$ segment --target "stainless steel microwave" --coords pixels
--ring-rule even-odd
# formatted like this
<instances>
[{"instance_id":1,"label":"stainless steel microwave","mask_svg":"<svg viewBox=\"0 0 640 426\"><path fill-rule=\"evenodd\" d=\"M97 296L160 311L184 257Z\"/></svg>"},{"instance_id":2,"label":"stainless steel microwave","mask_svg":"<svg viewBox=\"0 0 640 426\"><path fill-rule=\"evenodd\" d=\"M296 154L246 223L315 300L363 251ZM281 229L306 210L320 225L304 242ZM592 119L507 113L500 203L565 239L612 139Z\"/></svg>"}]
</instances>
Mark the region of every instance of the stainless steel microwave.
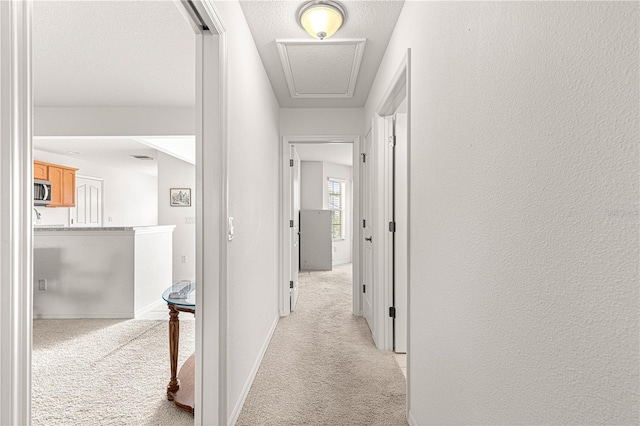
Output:
<instances>
[{"instance_id":1,"label":"stainless steel microwave","mask_svg":"<svg viewBox=\"0 0 640 426\"><path fill-rule=\"evenodd\" d=\"M34 206L45 206L51 204L51 182L46 180L34 179L33 200Z\"/></svg>"}]
</instances>

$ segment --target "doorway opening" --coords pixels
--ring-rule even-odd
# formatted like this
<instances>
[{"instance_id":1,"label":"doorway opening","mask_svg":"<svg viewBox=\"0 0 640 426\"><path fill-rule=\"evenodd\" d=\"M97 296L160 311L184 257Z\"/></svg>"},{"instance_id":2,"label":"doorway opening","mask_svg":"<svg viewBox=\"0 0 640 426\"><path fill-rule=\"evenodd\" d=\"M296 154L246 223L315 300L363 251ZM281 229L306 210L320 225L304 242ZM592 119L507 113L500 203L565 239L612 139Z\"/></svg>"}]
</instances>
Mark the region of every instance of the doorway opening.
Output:
<instances>
[{"instance_id":1,"label":"doorway opening","mask_svg":"<svg viewBox=\"0 0 640 426\"><path fill-rule=\"evenodd\" d=\"M2 339L5 343L1 365L4 391L0 407L0 421L7 424L31 424L31 377L32 287L23 284L32 282L33 173L31 119L33 112L31 93L31 58L32 2L12 1L1 2L0 11L2 39L8 41L0 46L4 59L0 68L2 103L0 110L0 126L3 137L3 147L0 168L3 174L2 191L6 196L0 216L3 243L1 247L3 263L0 273L4 282L2 304ZM201 195L196 222L198 228L196 286L208 290L198 292L196 304L202 314L207 305L212 315L199 315L196 340L197 353L195 394L196 406L195 423L222 423L226 422L225 371L226 336L220 332L226 323L226 294L222 285L226 272L226 246L204 242L221 241L226 234L226 117L226 46L224 40L224 27L214 6L209 0L195 0L178 3L196 37L196 134L198 158L207 164L205 174L201 163L197 174L198 187L208 195ZM204 221L210 225L205 229L201 228ZM203 257L210 259L204 267Z\"/></svg>"},{"instance_id":2,"label":"doorway opening","mask_svg":"<svg viewBox=\"0 0 640 426\"><path fill-rule=\"evenodd\" d=\"M169 311L161 296L174 283L183 279L195 283L196 264L195 199L196 195L195 150L195 35L173 3L137 4L108 2L79 5L62 2L33 2L34 134L32 157L40 178L51 182L52 204L36 207L33 245L32 424L67 422L99 423L115 406L123 423L140 423L163 417L183 421L191 415L180 412L162 396L173 372L167 360ZM193 322L183 313L179 365L195 350ZM120 380L114 380L118 372L137 385L136 397L156 402L137 408L139 399L122 397L129 392ZM91 25L99 15L114 23L99 38ZM182 198L175 204L170 198L170 188L179 188ZM55 399L74 400L73 407L55 403ZM170 107L150 107L164 99ZM131 16L148 16L135 22ZM174 70L159 72L173 65ZM173 23L159 26L157 21ZM174 84L179 76L183 84Z\"/></svg>"},{"instance_id":3,"label":"doorway opening","mask_svg":"<svg viewBox=\"0 0 640 426\"><path fill-rule=\"evenodd\" d=\"M282 149L283 156L282 217L283 228L282 239L282 255L281 317L295 311L298 295L299 274L314 271L329 271L341 265L351 265L351 282L354 312L360 312L360 302L356 287L358 273L357 240L354 224L359 211L358 194L358 177L359 137L305 137L284 137Z\"/></svg>"}]
</instances>

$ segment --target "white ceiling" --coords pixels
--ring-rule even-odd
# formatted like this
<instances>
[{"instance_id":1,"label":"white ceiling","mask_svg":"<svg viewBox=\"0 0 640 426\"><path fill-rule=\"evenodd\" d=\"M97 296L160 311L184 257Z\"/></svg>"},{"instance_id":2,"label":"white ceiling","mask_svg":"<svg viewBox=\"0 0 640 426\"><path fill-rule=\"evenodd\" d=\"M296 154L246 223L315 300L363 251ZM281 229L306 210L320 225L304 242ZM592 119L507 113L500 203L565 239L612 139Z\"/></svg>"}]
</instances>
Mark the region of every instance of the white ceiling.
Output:
<instances>
[{"instance_id":1,"label":"white ceiling","mask_svg":"<svg viewBox=\"0 0 640 426\"><path fill-rule=\"evenodd\" d=\"M193 106L195 102L195 36L172 1L53 1L35 0L33 7L33 89L35 107L156 106ZM355 76L345 75L354 69L350 60L358 61L353 46L315 42L295 22L295 13L302 1L244 0L240 3L281 107L358 107L363 106L403 4L393 0L361 1L343 0L348 15L345 25L333 38L324 41L366 39L359 73ZM126 167L146 174L156 174L155 161L139 161L129 156L133 153L156 157L156 149L167 152L167 145L182 142L145 140L140 138L39 138L34 141L34 149L65 155L70 151L81 152L76 157L118 167ZM304 41L311 51L293 47L292 79L305 91L337 92L354 83L351 79L356 77L353 96L333 99L291 97L276 46L276 39L287 41L295 39ZM308 145L300 148L301 156L308 161L327 161L351 166L350 144L334 145ZM183 152L175 155L189 162L189 155Z\"/></svg>"},{"instance_id":2,"label":"white ceiling","mask_svg":"<svg viewBox=\"0 0 640 426\"><path fill-rule=\"evenodd\" d=\"M172 1L55 1L35 0L33 10L33 78L34 102L37 107L70 106L192 106L195 102L195 36ZM314 40L296 23L295 14L302 1L280 0L241 0L240 4L281 107L359 107L363 106L403 4L403 0L342 1L347 13L345 24L332 38L322 41ZM284 41L299 40L307 44L288 47L291 79L302 91L314 94L344 92L345 86L352 90L354 96L298 98L291 98L275 40ZM358 53L353 44L335 44L336 41L353 42L359 39L365 39L361 63L358 73Z\"/></svg>"},{"instance_id":3,"label":"white ceiling","mask_svg":"<svg viewBox=\"0 0 640 426\"><path fill-rule=\"evenodd\" d=\"M302 161L323 161L348 166L352 166L352 143L327 143L317 144L301 143L299 144L294 144L299 155Z\"/></svg>"},{"instance_id":4,"label":"white ceiling","mask_svg":"<svg viewBox=\"0 0 640 426\"><path fill-rule=\"evenodd\" d=\"M241 6L275 93L281 107L363 107L403 5L403 1L393 0L360 1L348 0L340 0L347 12L347 18L343 27L331 38L323 41L314 41L296 22L296 11L303 1L273 0L240 0ZM357 62L354 49L349 50L344 44L329 44L333 41L353 41L357 39L366 39L366 41L353 96L305 97L292 97L287 81L285 69L292 74L290 80L314 94L322 93L332 95L344 89ZM309 42L301 46L296 46L295 59L288 64L281 62L276 41L303 40Z\"/></svg>"},{"instance_id":5,"label":"white ceiling","mask_svg":"<svg viewBox=\"0 0 640 426\"><path fill-rule=\"evenodd\" d=\"M33 81L34 103L39 107L158 106L193 106L195 102L195 37L190 28L172 1L47 1L35 0L33 8ZM34 149L150 175L157 176L157 150L193 163L195 154L193 136L182 137L34 137ZM133 158L133 154L150 156L155 160L140 160Z\"/></svg>"},{"instance_id":6,"label":"white ceiling","mask_svg":"<svg viewBox=\"0 0 640 426\"><path fill-rule=\"evenodd\" d=\"M120 168L157 177L157 156L159 151L195 165L195 136L190 136L106 137L102 136L96 137L36 137L32 138L35 150L56 154L80 160L92 162L111 167ZM140 160L131 156L138 155L151 157L152 160Z\"/></svg>"},{"instance_id":7,"label":"white ceiling","mask_svg":"<svg viewBox=\"0 0 640 426\"><path fill-rule=\"evenodd\" d=\"M193 106L195 102L195 35L172 1L49 1L35 0L33 7L33 81L34 103L36 107L95 106Z\"/></svg>"},{"instance_id":8,"label":"white ceiling","mask_svg":"<svg viewBox=\"0 0 640 426\"><path fill-rule=\"evenodd\" d=\"M33 137L34 150L56 154L75 159L97 163L106 166L124 169L157 177L157 151L142 143L134 138L116 137ZM135 159L130 155L145 155L153 158L153 160L141 160Z\"/></svg>"}]
</instances>

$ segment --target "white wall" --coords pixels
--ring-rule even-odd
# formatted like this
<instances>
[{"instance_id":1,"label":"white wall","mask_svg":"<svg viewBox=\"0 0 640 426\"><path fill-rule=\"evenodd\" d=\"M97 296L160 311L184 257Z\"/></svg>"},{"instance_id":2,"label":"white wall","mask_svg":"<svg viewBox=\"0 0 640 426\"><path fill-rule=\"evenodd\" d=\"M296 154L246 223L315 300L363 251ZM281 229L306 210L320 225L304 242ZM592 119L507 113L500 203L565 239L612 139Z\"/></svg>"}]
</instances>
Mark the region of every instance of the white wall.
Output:
<instances>
[{"instance_id":1,"label":"white wall","mask_svg":"<svg viewBox=\"0 0 640 426\"><path fill-rule=\"evenodd\" d=\"M92 231L47 231L34 233L34 247L33 314L35 318L134 318L134 231L124 232ZM39 291L38 279L47 279L47 291Z\"/></svg>"},{"instance_id":2,"label":"white wall","mask_svg":"<svg viewBox=\"0 0 640 426\"><path fill-rule=\"evenodd\" d=\"M301 210L319 210L324 209L323 174L323 162L319 161L301 161L300 190Z\"/></svg>"},{"instance_id":3,"label":"white wall","mask_svg":"<svg viewBox=\"0 0 640 426\"><path fill-rule=\"evenodd\" d=\"M332 261L334 266L343 264L350 263L352 258L351 253L352 231L351 215L352 203L352 167L340 165L328 162L312 161L301 161L301 176L300 180L301 198L301 210L314 210L329 209L328 202L328 187L327 182L329 177L341 179L346 182L345 198L346 202L345 217L347 219L345 223L345 240L334 240L332 243Z\"/></svg>"},{"instance_id":4,"label":"white wall","mask_svg":"<svg viewBox=\"0 0 640 426\"><path fill-rule=\"evenodd\" d=\"M195 127L195 113L193 107L35 107L34 112L34 136L114 136L193 135Z\"/></svg>"},{"instance_id":5,"label":"white wall","mask_svg":"<svg viewBox=\"0 0 640 426\"><path fill-rule=\"evenodd\" d=\"M362 135L364 130L363 124L364 108L280 108L280 133L284 136L303 135L307 136L318 135Z\"/></svg>"},{"instance_id":6,"label":"white wall","mask_svg":"<svg viewBox=\"0 0 640 426\"><path fill-rule=\"evenodd\" d=\"M196 198L195 171L195 166L171 156L158 151L157 155L158 173L158 225L176 225L173 234L173 252L172 256L173 272L173 281L184 280L195 280L195 267L196 245L195 218L196 214L195 205ZM169 198L170 188L191 188L191 207L174 207L170 206ZM182 258L187 257L184 263Z\"/></svg>"},{"instance_id":7,"label":"white wall","mask_svg":"<svg viewBox=\"0 0 640 426\"><path fill-rule=\"evenodd\" d=\"M228 62L228 113L229 215L235 218L235 237L228 245L228 334L227 399L230 424L239 413L243 397L247 392L259 364L261 354L265 350L273 328L279 318L278 294L279 257L279 204L280 180L279 107L238 2L215 1L227 30Z\"/></svg>"},{"instance_id":8,"label":"white wall","mask_svg":"<svg viewBox=\"0 0 640 426\"><path fill-rule=\"evenodd\" d=\"M34 239L33 314L35 318L129 318L162 304L160 296L165 289L171 285L171 251L172 227L144 228L137 230L118 231L75 229L71 230L35 231ZM39 279L47 279L47 290L39 290Z\"/></svg>"},{"instance_id":9,"label":"white wall","mask_svg":"<svg viewBox=\"0 0 640 426\"><path fill-rule=\"evenodd\" d=\"M104 179L103 190L103 225L116 227L158 225L158 215L157 211L158 199L157 178L152 176L123 169L106 166L97 163L84 161L71 157L34 150L34 160L52 163L77 168L77 174ZM39 225L60 225L69 226L69 208L59 207L55 208L37 207L37 210L42 213Z\"/></svg>"},{"instance_id":10,"label":"white wall","mask_svg":"<svg viewBox=\"0 0 640 426\"><path fill-rule=\"evenodd\" d=\"M364 115L364 108L280 108L280 135L285 136L358 136L364 135L366 129ZM348 263L352 260L351 233L351 212L348 212L348 228L349 238L341 242L334 242L333 249L333 259L334 265ZM315 209L326 208L327 197L326 174L323 172L322 181L322 206L314 207L306 207L317 204L305 204L305 195L303 191L301 198L301 209ZM304 185L305 177L305 171L304 164L310 162L302 162L301 185ZM349 199L354 200L357 194L349 184ZM318 193L312 192L315 201ZM330 163L325 163L325 167ZM307 173L311 173L308 168Z\"/></svg>"},{"instance_id":11,"label":"white wall","mask_svg":"<svg viewBox=\"0 0 640 426\"><path fill-rule=\"evenodd\" d=\"M328 187L327 182L329 178L337 178L345 181L345 221L344 225L345 233L345 238L342 240L333 240L332 246L333 254L333 266L337 265L346 264L351 262L352 234L352 222L351 217L353 201L352 194L352 167L340 165L328 162L324 162L323 171L322 187L323 195L323 209L329 209L328 200Z\"/></svg>"},{"instance_id":12,"label":"white wall","mask_svg":"<svg viewBox=\"0 0 640 426\"><path fill-rule=\"evenodd\" d=\"M638 424L639 415L639 295L638 276L639 70L638 3L512 2L406 2L366 105L367 121L408 47L412 48L411 88L410 289L409 406L414 424Z\"/></svg>"},{"instance_id":13,"label":"white wall","mask_svg":"<svg viewBox=\"0 0 640 426\"><path fill-rule=\"evenodd\" d=\"M331 177L343 180L347 183L345 193L346 205L345 216L347 219L345 223L345 240L334 240L332 244L332 251L333 265L347 264L351 262L351 252L352 230L351 211L353 199L352 194L352 167L345 166L327 162L311 161L301 161L301 177L300 181L301 195L301 210L329 209L328 202L328 191L327 180Z\"/></svg>"}]
</instances>

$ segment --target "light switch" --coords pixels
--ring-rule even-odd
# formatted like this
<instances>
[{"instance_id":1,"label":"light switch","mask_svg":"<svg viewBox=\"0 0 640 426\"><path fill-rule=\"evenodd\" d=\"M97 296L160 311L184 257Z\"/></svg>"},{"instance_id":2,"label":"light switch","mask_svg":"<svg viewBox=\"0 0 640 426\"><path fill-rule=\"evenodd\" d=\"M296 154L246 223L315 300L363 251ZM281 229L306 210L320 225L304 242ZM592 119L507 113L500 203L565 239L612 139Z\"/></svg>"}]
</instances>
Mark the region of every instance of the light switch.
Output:
<instances>
[{"instance_id":1,"label":"light switch","mask_svg":"<svg viewBox=\"0 0 640 426\"><path fill-rule=\"evenodd\" d=\"M228 220L228 239L229 241L233 240L234 234L234 225L233 223L234 219L233 217L229 217Z\"/></svg>"}]
</instances>

